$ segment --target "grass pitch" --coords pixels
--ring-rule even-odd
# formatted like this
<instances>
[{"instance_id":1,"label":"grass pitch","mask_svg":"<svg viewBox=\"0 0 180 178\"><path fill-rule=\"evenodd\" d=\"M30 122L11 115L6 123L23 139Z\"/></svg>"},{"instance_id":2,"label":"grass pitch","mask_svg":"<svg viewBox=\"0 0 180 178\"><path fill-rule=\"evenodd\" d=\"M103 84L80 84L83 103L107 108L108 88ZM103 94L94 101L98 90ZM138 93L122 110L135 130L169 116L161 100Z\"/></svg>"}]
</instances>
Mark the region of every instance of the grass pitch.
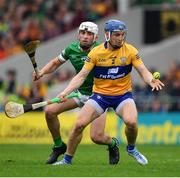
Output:
<instances>
[{"instance_id":1,"label":"grass pitch","mask_svg":"<svg viewBox=\"0 0 180 178\"><path fill-rule=\"evenodd\" d=\"M176 146L170 145L166 146L152 145L139 145L138 148L149 160L149 164L146 166L142 166L136 163L134 159L128 156L125 150L125 145L121 145L120 149L121 155L121 159L119 165L108 165L108 153L106 150L107 146L89 145L80 145L75 156L73 161L73 165L67 166L59 166L45 165L45 161L48 156L50 152L51 146L49 145L19 145L15 144L9 145L0 144L0 176L23 177L29 176L44 177L53 177L74 176L76 177L81 176L85 177L90 176L124 177L128 176L129 177L137 176L136 177L146 176L151 177L156 176L169 177L173 176L178 177L180 176L180 146Z\"/></svg>"}]
</instances>

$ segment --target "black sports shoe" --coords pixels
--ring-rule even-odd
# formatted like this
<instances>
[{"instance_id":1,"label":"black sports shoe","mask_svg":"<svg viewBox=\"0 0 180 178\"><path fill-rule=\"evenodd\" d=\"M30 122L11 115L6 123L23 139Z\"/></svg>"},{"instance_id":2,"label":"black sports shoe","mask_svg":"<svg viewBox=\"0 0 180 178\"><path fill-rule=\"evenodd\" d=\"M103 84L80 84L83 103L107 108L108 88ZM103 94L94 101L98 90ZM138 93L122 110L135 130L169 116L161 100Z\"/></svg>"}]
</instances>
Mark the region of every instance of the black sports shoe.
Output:
<instances>
[{"instance_id":1,"label":"black sports shoe","mask_svg":"<svg viewBox=\"0 0 180 178\"><path fill-rule=\"evenodd\" d=\"M54 147L52 148L52 152L49 157L47 161L46 160L46 164L52 164L56 162L59 156L65 153L67 148L66 144L63 142L62 141L62 146L58 147Z\"/></svg>"},{"instance_id":2,"label":"black sports shoe","mask_svg":"<svg viewBox=\"0 0 180 178\"><path fill-rule=\"evenodd\" d=\"M115 138L114 137L112 138L116 143L114 147L112 147L108 146L109 156L109 164L118 164L118 163L120 159L119 146L119 141Z\"/></svg>"}]
</instances>

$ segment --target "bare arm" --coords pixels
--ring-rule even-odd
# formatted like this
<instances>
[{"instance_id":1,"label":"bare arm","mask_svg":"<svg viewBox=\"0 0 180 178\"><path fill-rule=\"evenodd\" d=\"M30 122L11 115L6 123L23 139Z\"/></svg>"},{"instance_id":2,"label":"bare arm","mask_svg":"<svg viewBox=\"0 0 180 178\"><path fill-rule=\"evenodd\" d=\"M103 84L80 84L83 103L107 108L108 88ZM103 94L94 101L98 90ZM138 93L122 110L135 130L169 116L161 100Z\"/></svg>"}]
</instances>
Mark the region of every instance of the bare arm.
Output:
<instances>
[{"instance_id":1,"label":"bare arm","mask_svg":"<svg viewBox=\"0 0 180 178\"><path fill-rule=\"evenodd\" d=\"M142 65L139 65L136 69L143 79L147 84L151 84L150 83L153 79L152 73L148 70L144 64L140 64Z\"/></svg>"},{"instance_id":2,"label":"bare arm","mask_svg":"<svg viewBox=\"0 0 180 178\"><path fill-rule=\"evenodd\" d=\"M48 74L54 72L58 67L64 63L64 62L61 61L57 58L59 57L57 57L53 59L43 67L40 71L43 75L46 74Z\"/></svg>"},{"instance_id":3,"label":"bare arm","mask_svg":"<svg viewBox=\"0 0 180 178\"><path fill-rule=\"evenodd\" d=\"M37 80L43 76L43 75L52 73L53 72L60 66L65 62L60 61L58 58L59 57L57 57L53 59L42 68L38 73L39 74L33 73L33 79L36 80Z\"/></svg>"},{"instance_id":4,"label":"bare arm","mask_svg":"<svg viewBox=\"0 0 180 178\"><path fill-rule=\"evenodd\" d=\"M74 77L64 91L59 94L58 97L62 97L62 98L67 95L69 94L76 89L77 89L82 85L90 71L91 70L87 70L84 66L79 73Z\"/></svg>"},{"instance_id":5,"label":"bare arm","mask_svg":"<svg viewBox=\"0 0 180 178\"><path fill-rule=\"evenodd\" d=\"M142 64L137 67L136 68L136 69L146 83L152 87L152 91L156 89L157 90L161 89L159 90L161 90L164 85L160 80L154 79L152 73L148 70L144 64Z\"/></svg>"}]
</instances>

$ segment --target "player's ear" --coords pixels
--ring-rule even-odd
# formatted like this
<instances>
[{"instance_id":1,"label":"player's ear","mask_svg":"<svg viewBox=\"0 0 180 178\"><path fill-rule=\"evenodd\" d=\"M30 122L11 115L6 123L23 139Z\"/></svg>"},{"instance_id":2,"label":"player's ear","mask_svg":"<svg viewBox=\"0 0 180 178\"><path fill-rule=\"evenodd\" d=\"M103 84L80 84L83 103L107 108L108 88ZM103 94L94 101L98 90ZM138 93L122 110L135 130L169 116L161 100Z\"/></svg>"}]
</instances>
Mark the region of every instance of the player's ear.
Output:
<instances>
[{"instance_id":1,"label":"player's ear","mask_svg":"<svg viewBox=\"0 0 180 178\"><path fill-rule=\"evenodd\" d=\"M100 36L96 35L95 40L96 41L100 38L98 37Z\"/></svg>"}]
</instances>

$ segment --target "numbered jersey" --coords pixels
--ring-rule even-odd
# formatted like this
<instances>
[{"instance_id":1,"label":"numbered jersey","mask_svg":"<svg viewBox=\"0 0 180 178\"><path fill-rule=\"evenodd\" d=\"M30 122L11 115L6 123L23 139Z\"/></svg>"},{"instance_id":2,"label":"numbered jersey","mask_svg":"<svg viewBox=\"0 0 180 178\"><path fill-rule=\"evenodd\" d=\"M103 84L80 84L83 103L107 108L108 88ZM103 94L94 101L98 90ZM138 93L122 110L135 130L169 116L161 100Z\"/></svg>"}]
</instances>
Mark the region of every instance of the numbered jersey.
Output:
<instances>
[{"instance_id":1,"label":"numbered jersey","mask_svg":"<svg viewBox=\"0 0 180 178\"><path fill-rule=\"evenodd\" d=\"M58 56L59 60L64 61L70 60L71 63L75 69L77 74L80 70L81 70L84 64L85 59L86 59L89 52L82 51L82 50L79 45L79 41L74 41L76 42L73 42L61 52L62 53ZM93 80L93 70L88 76L82 86L78 89L82 94L86 95L90 95L92 94ZM100 44L97 42L96 41L92 48Z\"/></svg>"},{"instance_id":2,"label":"numbered jersey","mask_svg":"<svg viewBox=\"0 0 180 178\"><path fill-rule=\"evenodd\" d=\"M120 49L112 51L107 48L107 45L108 44L104 43L96 47L89 53L85 63L85 68L89 70L94 70L94 81L93 92L99 93L101 94L113 96L117 95L121 95L127 92L132 90L131 74L132 66L137 67L137 66L142 64L143 63L141 59L138 54L138 52L136 48L129 44L125 43L123 45Z\"/></svg>"}]
</instances>

